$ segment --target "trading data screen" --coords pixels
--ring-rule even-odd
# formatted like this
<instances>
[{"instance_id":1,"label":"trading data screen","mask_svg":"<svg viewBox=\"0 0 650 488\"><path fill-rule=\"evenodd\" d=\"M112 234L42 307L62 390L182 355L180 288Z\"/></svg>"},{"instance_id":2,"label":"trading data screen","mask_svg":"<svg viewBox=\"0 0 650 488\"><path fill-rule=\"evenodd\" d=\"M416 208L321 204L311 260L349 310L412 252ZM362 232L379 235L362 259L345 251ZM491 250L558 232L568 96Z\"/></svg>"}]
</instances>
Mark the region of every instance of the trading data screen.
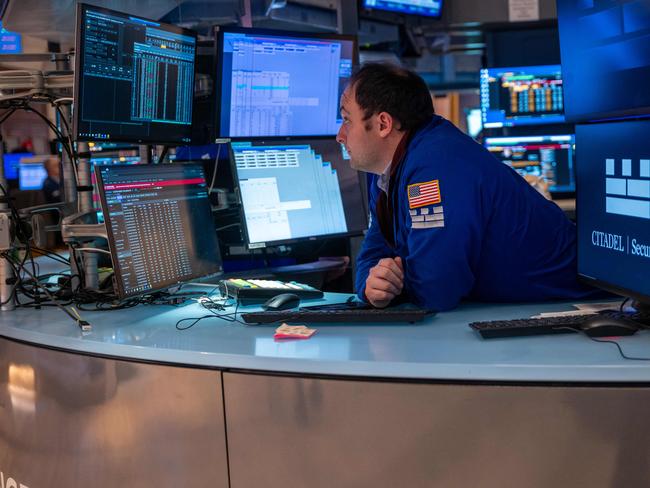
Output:
<instances>
[{"instance_id":1,"label":"trading data screen","mask_svg":"<svg viewBox=\"0 0 650 488\"><path fill-rule=\"evenodd\" d=\"M401 13L437 17L441 16L442 4L442 0L364 0L363 3L364 8L391 11Z\"/></svg>"},{"instance_id":2,"label":"trading data screen","mask_svg":"<svg viewBox=\"0 0 650 488\"><path fill-rule=\"evenodd\" d=\"M222 271L216 233L212 227L212 218L203 169L200 165L169 164L163 165L94 166L109 238L109 243L115 274L118 294L122 297L145 293L167 287L180 282Z\"/></svg>"},{"instance_id":3,"label":"trading data screen","mask_svg":"<svg viewBox=\"0 0 650 488\"><path fill-rule=\"evenodd\" d=\"M77 137L81 140L107 140L166 143L190 143L192 115L196 37L192 32L181 28L86 5L80 5L78 18L77 65L75 69L76 104L75 119Z\"/></svg>"},{"instance_id":4,"label":"trading data screen","mask_svg":"<svg viewBox=\"0 0 650 488\"><path fill-rule=\"evenodd\" d=\"M491 137L485 139L485 147L498 159L510 166L523 176L531 175L539 177L547 182L550 193L568 193L575 192L575 172L574 168L575 156L575 137L571 135L545 135L543 136L508 137Z\"/></svg>"},{"instance_id":5,"label":"trading data screen","mask_svg":"<svg viewBox=\"0 0 650 488\"><path fill-rule=\"evenodd\" d=\"M650 121L578 125L576 129L576 143L579 148L577 155L577 180L578 270L582 276L619 289L627 294L650 301L650 200L650 147L647 142L650 131Z\"/></svg>"},{"instance_id":6,"label":"trading data screen","mask_svg":"<svg viewBox=\"0 0 650 488\"><path fill-rule=\"evenodd\" d=\"M313 140L295 140L288 143L240 142L231 144L231 148L241 197L245 227L249 245L253 247L315 237L360 233L367 227L367 211L363 199L359 173L350 168L348 158L342 146L333 140Z\"/></svg>"},{"instance_id":7,"label":"trading data screen","mask_svg":"<svg viewBox=\"0 0 650 488\"><path fill-rule=\"evenodd\" d=\"M560 65L549 65L547 66L532 66L482 69L480 73L480 88L482 119L484 128L492 128L539 124L564 123L564 107L563 84Z\"/></svg>"},{"instance_id":8,"label":"trading data screen","mask_svg":"<svg viewBox=\"0 0 650 488\"><path fill-rule=\"evenodd\" d=\"M650 0L557 0L561 55L567 95L566 110L567 119L574 122L603 119L628 115L650 114L650 91L647 86L650 75Z\"/></svg>"},{"instance_id":9,"label":"trading data screen","mask_svg":"<svg viewBox=\"0 0 650 488\"><path fill-rule=\"evenodd\" d=\"M321 37L303 37L290 33L277 33L271 34L250 30L246 31L236 30L219 32L221 66L221 98L220 135L226 137L319 136L336 134L341 124L339 109L340 97L351 74L355 60L356 46L354 38L341 36Z\"/></svg>"}]
</instances>

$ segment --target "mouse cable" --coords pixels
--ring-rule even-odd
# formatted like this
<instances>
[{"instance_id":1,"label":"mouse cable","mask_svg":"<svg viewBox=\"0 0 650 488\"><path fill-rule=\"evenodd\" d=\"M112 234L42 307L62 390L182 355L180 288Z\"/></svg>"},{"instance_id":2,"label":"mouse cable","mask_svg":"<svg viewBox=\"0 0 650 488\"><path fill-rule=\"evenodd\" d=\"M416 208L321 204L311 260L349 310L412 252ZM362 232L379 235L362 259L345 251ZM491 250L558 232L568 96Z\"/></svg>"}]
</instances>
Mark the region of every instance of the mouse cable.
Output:
<instances>
[{"instance_id":1,"label":"mouse cable","mask_svg":"<svg viewBox=\"0 0 650 488\"><path fill-rule=\"evenodd\" d=\"M210 311L212 315L204 315L200 317L189 317L178 320L175 325L175 328L180 331L190 329L200 321L209 318L217 318L229 322L235 322L244 325L249 325L238 319L237 316L239 305L239 301L237 301L233 312L219 313L212 309L207 307L201 302L199 302L202 307ZM181 326L182 323L187 321L192 321L188 326ZM223 308L219 309L223 311Z\"/></svg>"},{"instance_id":2,"label":"mouse cable","mask_svg":"<svg viewBox=\"0 0 650 488\"><path fill-rule=\"evenodd\" d=\"M591 340L598 343L609 343L614 344L617 348L620 355L623 359L630 360L646 361L650 361L650 358L627 356L622 349L618 342L610 339L600 339L589 336L579 329L572 327L561 327L557 329L563 329L570 330L575 332L582 333Z\"/></svg>"},{"instance_id":3,"label":"mouse cable","mask_svg":"<svg viewBox=\"0 0 650 488\"><path fill-rule=\"evenodd\" d=\"M609 339L600 339L589 337L592 341L600 343L610 343L616 346L621 357L627 360L650 361L650 357L639 357L627 356L623 351L619 343L616 341Z\"/></svg>"}]
</instances>

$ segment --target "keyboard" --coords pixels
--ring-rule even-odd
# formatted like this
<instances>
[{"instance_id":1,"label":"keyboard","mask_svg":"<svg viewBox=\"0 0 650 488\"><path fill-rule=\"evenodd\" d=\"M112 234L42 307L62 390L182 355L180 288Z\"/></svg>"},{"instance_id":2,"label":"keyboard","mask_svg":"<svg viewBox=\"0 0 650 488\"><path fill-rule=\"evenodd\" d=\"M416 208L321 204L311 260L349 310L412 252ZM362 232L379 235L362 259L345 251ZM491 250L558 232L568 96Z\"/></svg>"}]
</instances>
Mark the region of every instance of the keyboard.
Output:
<instances>
[{"instance_id":1,"label":"keyboard","mask_svg":"<svg viewBox=\"0 0 650 488\"><path fill-rule=\"evenodd\" d=\"M303 307L296 310L250 312L241 314L241 319L248 324L260 324L286 322L311 323L371 323L402 322L413 323L421 321L427 316L434 312L414 307L407 308L401 307L376 309L364 304L352 304L338 304L309 307Z\"/></svg>"},{"instance_id":2,"label":"keyboard","mask_svg":"<svg viewBox=\"0 0 650 488\"><path fill-rule=\"evenodd\" d=\"M287 293L292 293L297 295L302 299L315 299L323 297L323 292L311 286L293 281L289 282L274 280L248 279L228 279L221 282L221 292L223 296L229 296L238 300L240 304L245 305L261 303L280 294Z\"/></svg>"},{"instance_id":3,"label":"keyboard","mask_svg":"<svg viewBox=\"0 0 650 488\"><path fill-rule=\"evenodd\" d=\"M580 332L583 324L590 319L594 318L598 314L582 314L577 315L522 319L487 321L469 323L469 326L480 333L483 338L497 338L555 334L562 334ZM627 313L611 310L606 310L598 313L608 317L630 321L642 326L650 326L650 313Z\"/></svg>"}]
</instances>

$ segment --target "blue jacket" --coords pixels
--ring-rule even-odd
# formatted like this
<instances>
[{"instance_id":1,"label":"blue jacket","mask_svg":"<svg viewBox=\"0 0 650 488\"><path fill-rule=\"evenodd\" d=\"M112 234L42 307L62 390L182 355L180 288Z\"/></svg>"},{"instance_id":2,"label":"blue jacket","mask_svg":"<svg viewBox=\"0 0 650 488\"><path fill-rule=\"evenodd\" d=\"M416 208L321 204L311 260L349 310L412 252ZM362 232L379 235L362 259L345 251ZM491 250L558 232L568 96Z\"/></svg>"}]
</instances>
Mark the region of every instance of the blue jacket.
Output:
<instances>
[{"instance_id":1,"label":"blue jacket","mask_svg":"<svg viewBox=\"0 0 650 488\"><path fill-rule=\"evenodd\" d=\"M490 153L443 118L435 115L429 123L412 136L403 161L396 170L389 191L389 206L392 202L395 248L391 247L382 234L377 220L376 203L381 190L376 184L377 176L373 176L370 191L371 224L357 259L356 287L360 298L364 299L365 284L369 271L381 258L401 256L405 270L404 294L406 299L425 308L441 311L456 307L463 298L491 302L538 301L552 299L576 299L588 296L594 290L577 283L576 229L556 204L545 199L511 168L494 158Z\"/></svg>"}]
</instances>

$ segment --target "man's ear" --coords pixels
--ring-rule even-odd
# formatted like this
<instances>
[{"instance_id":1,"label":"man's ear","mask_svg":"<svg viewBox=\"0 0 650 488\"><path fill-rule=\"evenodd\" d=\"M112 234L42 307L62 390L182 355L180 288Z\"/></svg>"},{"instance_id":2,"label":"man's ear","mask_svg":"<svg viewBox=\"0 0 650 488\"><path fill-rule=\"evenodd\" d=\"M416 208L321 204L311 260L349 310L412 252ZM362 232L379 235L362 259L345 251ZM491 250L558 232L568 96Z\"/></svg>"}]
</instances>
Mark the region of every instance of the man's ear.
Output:
<instances>
[{"instance_id":1,"label":"man's ear","mask_svg":"<svg viewBox=\"0 0 650 488\"><path fill-rule=\"evenodd\" d=\"M394 127L395 122L393 118L389 113L385 112L380 112L377 116L377 120L379 132L380 137L387 137L392 131Z\"/></svg>"}]
</instances>

